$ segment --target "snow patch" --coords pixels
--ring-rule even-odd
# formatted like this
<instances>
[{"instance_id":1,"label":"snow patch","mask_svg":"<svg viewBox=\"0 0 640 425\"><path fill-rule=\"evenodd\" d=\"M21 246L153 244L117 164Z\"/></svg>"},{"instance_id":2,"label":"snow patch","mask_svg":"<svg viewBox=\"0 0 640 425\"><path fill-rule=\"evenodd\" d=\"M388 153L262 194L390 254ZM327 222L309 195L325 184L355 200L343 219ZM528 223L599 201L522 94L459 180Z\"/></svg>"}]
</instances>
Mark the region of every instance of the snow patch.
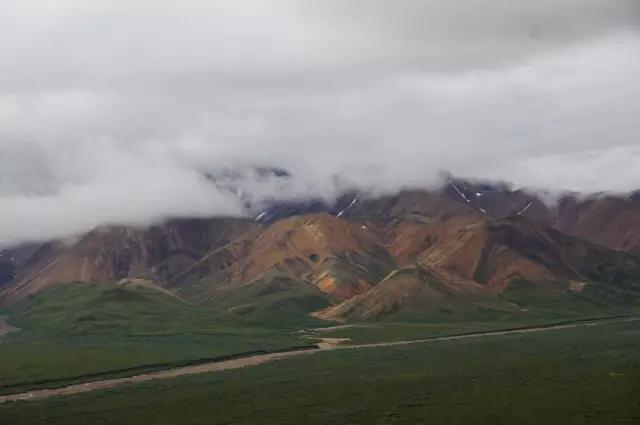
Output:
<instances>
[{"instance_id":1,"label":"snow patch","mask_svg":"<svg viewBox=\"0 0 640 425\"><path fill-rule=\"evenodd\" d=\"M529 201L529 203L519 212L516 214L519 216L526 212L531 206L533 202L534 201Z\"/></svg>"},{"instance_id":2,"label":"snow patch","mask_svg":"<svg viewBox=\"0 0 640 425\"><path fill-rule=\"evenodd\" d=\"M338 211L337 217L341 217L344 215L345 211L349 210L351 207L355 205L358 199L356 198L358 197L354 197L350 204L345 208L339 212Z\"/></svg>"},{"instance_id":3,"label":"snow patch","mask_svg":"<svg viewBox=\"0 0 640 425\"><path fill-rule=\"evenodd\" d=\"M450 181L449 182L449 183L464 201L465 200L466 202L470 202L461 190L454 184Z\"/></svg>"}]
</instances>

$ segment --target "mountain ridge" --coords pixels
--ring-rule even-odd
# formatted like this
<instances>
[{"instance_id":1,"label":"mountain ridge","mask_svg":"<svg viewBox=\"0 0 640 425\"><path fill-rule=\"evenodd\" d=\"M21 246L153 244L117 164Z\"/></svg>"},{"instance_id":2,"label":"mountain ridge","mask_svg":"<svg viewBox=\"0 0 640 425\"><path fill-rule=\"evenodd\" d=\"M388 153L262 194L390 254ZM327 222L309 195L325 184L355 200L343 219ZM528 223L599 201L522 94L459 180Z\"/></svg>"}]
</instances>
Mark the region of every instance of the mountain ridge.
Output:
<instances>
[{"instance_id":1,"label":"mountain ridge","mask_svg":"<svg viewBox=\"0 0 640 425\"><path fill-rule=\"evenodd\" d=\"M421 300L426 292L451 299L452 294L477 295L489 299L509 289L512 281L524 281L575 294L595 286L633 299L639 295L633 279L640 276L640 260L635 256L640 250L640 202L632 197L597 196L580 199L572 194L560 199L555 206L547 206L541 199L523 190L512 190L508 185L450 180L437 190L408 190L387 196L369 197L351 191L331 206L303 202L274 204L250 218L179 219L146 228L105 226L88 233L69 245L54 241L2 250L0 260L0 305L9 305L58 282L82 281L91 282L146 279L193 303L234 307L218 301L246 298L246 289L261 284L285 288L291 299L308 299L295 293L309 293L315 307L327 303L316 316L341 320L340 311L352 317L356 302L368 304L383 292L393 299L393 282L413 289ZM428 281L438 283L438 288L416 284L416 276L430 276ZM413 270L412 277L399 278L396 271ZM380 314L384 314L389 300L378 300ZM500 304L500 309L510 310L509 303ZM289 284L277 284L278 278ZM367 319L370 315L354 314Z\"/></svg>"}]
</instances>

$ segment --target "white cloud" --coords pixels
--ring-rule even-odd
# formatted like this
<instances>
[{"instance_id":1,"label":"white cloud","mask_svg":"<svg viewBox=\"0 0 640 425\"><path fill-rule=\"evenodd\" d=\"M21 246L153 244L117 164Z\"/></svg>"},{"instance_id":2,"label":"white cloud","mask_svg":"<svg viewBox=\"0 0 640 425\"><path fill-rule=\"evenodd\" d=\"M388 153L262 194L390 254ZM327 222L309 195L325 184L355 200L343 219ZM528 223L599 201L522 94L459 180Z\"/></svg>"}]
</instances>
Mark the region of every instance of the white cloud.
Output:
<instances>
[{"instance_id":1,"label":"white cloud","mask_svg":"<svg viewBox=\"0 0 640 425\"><path fill-rule=\"evenodd\" d=\"M122 1L9 1L0 19L0 171L0 245L26 240L70 235L103 223L143 223L173 216L241 213L241 205L202 177L204 172L253 166L271 166L289 169L295 177L291 182L257 181L250 172L241 179L244 191L253 201L271 197L334 196L348 185L380 192L434 184L441 169L465 176L507 179L530 186L579 190L629 190L640 187L640 175L632 165L638 157L637 118L640 114L640 45L637 2L620 0L508 1L442 3L407 0L403 7L387 2L335 1Z\"/></svg>"}]
</instances>

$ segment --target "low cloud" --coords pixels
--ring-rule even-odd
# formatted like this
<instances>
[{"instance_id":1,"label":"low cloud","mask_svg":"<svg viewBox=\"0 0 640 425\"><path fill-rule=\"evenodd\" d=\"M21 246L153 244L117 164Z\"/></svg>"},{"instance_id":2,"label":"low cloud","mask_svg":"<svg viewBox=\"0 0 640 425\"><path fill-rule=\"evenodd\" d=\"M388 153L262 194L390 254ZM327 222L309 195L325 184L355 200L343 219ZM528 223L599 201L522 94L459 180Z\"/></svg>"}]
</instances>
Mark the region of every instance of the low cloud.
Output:
<instances>
[{"instance_id":1,"label":"low cloud","mask_svg":"<svg viewBox=\"0 0 640 425\"><path fill-rule=\"evenodd\" d=\"M254 204L264 199L312 196L330 199L351 188L383 193L406 187L426 187L436 184L441 170L468 177L499 179L551 190L626 191L640 188L637 118L640 112L640 37L637 1L522 1L456 2L406 1L405 7L377 1L300 1L200 2L128 1L98 2L11 0L0 22L0 231L0 246L22 241L70 236L105 223L143 224L177 216L238 215L246 213L243 201L205 176L236 169L235 186ZM287 169L293 177L283 180L256 175L255 166Z\"/></svg>"}]
</instances>

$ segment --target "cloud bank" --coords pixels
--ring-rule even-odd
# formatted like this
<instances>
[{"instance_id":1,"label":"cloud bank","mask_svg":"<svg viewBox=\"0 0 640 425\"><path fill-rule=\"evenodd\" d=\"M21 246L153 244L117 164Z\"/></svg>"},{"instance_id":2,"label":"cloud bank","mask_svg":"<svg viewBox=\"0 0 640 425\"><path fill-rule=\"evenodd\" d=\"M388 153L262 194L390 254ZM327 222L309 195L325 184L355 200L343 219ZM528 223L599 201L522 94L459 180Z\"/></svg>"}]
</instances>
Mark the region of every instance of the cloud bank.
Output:
<instances>
[{"instance_id":1,"label":"cloud bank","mask_svg":"<svg viewBox=\"0 0 640 425\"><path fill-rule=\"evenodd\" d=\"M406 1L359 0L145 1L7 0L0 21L0 245L73 235L104 223L142 224L177 216L239 215L245 211L239 200L204 177L222 170L249 170L253 167L277 167L291 171L289 182L256 179L250 171L239 180L244 195L255 201L276 197L322 196L330 200L347 187L379 192L437 184L441 170L468 177L502 179L529 186L584 191L626 191L640 188L638 121L640 114L640 6L635 0L574 0Z\"/></svg>"}]
</instances>

